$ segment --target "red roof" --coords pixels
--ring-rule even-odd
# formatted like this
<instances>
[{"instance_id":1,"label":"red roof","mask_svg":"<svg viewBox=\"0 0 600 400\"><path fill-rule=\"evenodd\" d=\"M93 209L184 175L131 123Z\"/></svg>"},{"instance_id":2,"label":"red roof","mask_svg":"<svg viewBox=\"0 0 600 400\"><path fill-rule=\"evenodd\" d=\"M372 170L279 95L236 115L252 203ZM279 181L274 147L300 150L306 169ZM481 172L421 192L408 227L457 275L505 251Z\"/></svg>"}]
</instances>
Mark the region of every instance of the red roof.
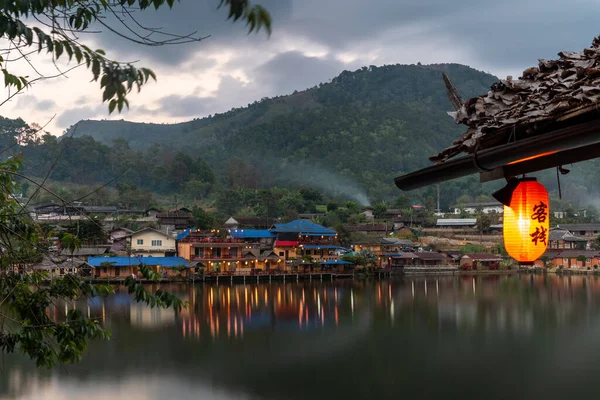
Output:
<instances>
[{"instance_id":1,"label":"red roof","mask_svg":"<svg viewBox=\"0 0 600 400\"><path fill-rule=\"evenodd\" d=\"M275 247L297 247L298 245L298 241L288 241L276 240L275 245Z\"/></svg>"}]
</instances>

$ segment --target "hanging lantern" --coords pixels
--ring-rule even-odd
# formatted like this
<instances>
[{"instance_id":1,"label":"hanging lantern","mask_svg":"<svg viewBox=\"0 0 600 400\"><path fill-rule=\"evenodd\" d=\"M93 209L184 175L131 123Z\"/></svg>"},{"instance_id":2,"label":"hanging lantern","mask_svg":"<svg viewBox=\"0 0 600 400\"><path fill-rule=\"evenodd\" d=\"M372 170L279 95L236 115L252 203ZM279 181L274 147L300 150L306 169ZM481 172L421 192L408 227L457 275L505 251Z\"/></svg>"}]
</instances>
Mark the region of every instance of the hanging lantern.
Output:
<instances>
[{"instance_id":1,"label":"hanging lantern","mask_svg":"<svg viewBox=\"0 0 600 400\"><path fill-rule=\"evenodd\" d=\"M510 198L509 204L504 206L503 231L505 248L509 255L522 264L531 264L544 254L548 244L549 230L549 198L546 189L534 178L524 178L519 180Z\"/></svg>"}]
</instances>

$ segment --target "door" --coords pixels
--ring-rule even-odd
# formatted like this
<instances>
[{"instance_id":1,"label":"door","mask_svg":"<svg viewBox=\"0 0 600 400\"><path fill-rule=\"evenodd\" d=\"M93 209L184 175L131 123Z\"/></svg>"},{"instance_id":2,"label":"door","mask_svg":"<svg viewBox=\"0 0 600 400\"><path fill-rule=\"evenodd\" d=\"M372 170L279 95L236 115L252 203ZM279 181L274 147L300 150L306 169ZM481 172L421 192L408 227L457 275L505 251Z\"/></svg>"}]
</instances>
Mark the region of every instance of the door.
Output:
<instances>
[{"instance_id":1,"label":"door","mask_svg":"<svg viewBox=\"0 0 600 400\"><path fill-rule=\"evenodd\" d=\"M121 276L120 275L120 267L115 267L115 277Z\"/></svg>"}]
</instances>

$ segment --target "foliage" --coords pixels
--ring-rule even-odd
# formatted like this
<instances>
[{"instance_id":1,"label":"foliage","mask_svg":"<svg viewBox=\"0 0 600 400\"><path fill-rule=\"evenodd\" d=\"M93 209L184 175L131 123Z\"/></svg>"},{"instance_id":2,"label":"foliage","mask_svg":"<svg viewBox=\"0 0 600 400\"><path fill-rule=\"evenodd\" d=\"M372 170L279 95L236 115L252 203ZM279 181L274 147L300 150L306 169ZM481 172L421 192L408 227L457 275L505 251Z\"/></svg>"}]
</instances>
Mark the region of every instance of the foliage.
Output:
<instances>
[{"instance_id":1,"label":"foliage","mask_svg":"<svg viewBox=\"0 0 600 400\"><path fill-rule=\"evenodd\" d=\"M215 220L213 215L207 212L202 208L198 206L194 206L191 211L195 222L195 226L200 229L204 230L213 228L215 225Z\"/></svg>"},{"instance_id":2,"label":"foliage","mask_svg":"<svg viewBox=\"0 0 600 400\"><path fill-rule=\"evenodd\" d=\"M490 253L491 251L486 246L478 244L470 243L469 243L460 247L459 251L463 254L478 253Z\"/></svg>"},{"instance_id":3,"label":"foliage","mask_svg":"<svg viewBox=\"0 0 600 400\"><path fill-rule=\"evenodd\" d=\"M111 15L116 15L120 22L124 20L118 16L164 7L173 8L176 0L127 0L116 2L101 0L90 0L80 1L66 0L60 1L40 0L32 1L4 2L0 19L0 35L18 48L22 58L26 58L26 54L45 51L54 63L61 58L76 65L70 69L81 66L90 70L93 81L99 82L103 90L102 101L108 103L108 110L112 113L116 108L120 113L124 105L129 107L127 96L135 86L138 91L148 82L149 78L156 80L156 76L152 70L143 67L137 68L131 63L123 63L111 60L102 49L93 50L79 41L82 33L94 33L100 25L115 32L104 20ZM252 6L248 0L223 0L220 5L229 8L229 17L235 21L241 18L248 23L250 32L265 27L270 33L271 21L270 16L266 10L260 6ZM182 43L203 40L189 35L179 36L161 32L160 29L144 28L150 32L145 38L135 34L129 39L141 44L151 46ZM19 59L0 56L0 62L4 63L3 73L5 87L16 90L9 98L29 87L34 81L47 78L43 76L31 80L27 77L14 75L8 70L8 64ZM150 38L151 33L163 34L168 38L161 42ZM41 22L35 26L30 26L33 19Z\"/></svg>"}]
</instances>

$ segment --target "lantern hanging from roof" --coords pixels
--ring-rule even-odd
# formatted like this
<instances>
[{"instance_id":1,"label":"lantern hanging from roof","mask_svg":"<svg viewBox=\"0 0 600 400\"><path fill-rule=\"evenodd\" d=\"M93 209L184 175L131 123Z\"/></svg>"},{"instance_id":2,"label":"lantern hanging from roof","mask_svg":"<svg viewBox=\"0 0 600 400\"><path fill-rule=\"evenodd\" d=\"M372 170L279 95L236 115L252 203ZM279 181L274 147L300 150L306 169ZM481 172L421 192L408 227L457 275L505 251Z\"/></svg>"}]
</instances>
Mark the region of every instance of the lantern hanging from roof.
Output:
<instances>
[{"instance_id":1,"label":"lantern hanging from roof","mask_svg":"<svg viewBox=\"0 0 600 400\"><path fill-rule=\"evenodd\" d=\"M505 248L509 255L522 264L531 264L544 254L548 244L549 230L549 198L546 189L534 178L524 178L519 180L512 193L509 204L504 206L503 231Z\"/></svg>"}]
</instances>

